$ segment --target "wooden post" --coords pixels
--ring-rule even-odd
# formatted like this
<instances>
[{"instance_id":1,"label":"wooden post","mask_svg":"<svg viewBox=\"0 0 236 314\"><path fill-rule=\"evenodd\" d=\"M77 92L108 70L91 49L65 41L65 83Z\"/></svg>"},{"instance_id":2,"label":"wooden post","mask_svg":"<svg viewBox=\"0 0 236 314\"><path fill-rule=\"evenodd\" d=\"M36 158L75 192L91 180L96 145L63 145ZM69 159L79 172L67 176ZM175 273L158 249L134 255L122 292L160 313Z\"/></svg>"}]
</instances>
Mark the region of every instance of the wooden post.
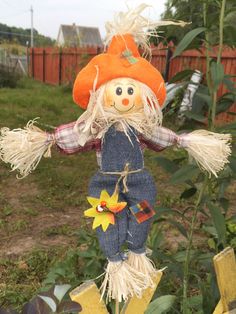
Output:
<instances>
[{"instance_id":1,"label":"wooden post","mask_svg":"<svg viewBox=\"0 0 236 314\"><path fill-rule=\"evenodd\" d=\"M75 289L70 293L70 296L71 300L80 304L82 308L82 314L110 314L107 310L106 306L101 297L99 290L96 285L93 281L89 281L84 283Z\"/></svg>"},{"instance_id":2,"label":"wooden post","mask_svg":"<svg viewBox=\"0 0 236 314\"><path fill-rule=\"evenodd\" d=\"M70 293L71 300L80 304L82 308L82 314L109 314L105 304L101 298L100 292L96 285L93 281L89 281L84 283L75 289ZM122 309L121 314L143 314L148 306L158 285L160 281L162 276L161 270L154 279L154 286L145 290L141 298L134 297L129 300L125 304ZM116 313L119 313L119 302L116 301Z\"/></svg>"},{"instance_id":3,"label":"wooden post","mask_svg":"<svg viewBox=\"0 0 236 314\"><path fill-rule=\"evenodd\" d=\"M135 296L128 301L124 306L121 312L121 314L143 314L147 308L159 283L161 279L163 273L161 272L162 271L158 272L156 277L154 280L154 287L146 289L143 294L141 299Z\"/></svg>"},{"instance_id":4,"label":"wooden post","mask_svg":"<svg viewBox=\"0 0 236 314\"><path fill-rule=\"evenodd\" d=\"M213 314L232 313L236 313L236 263L235 261L234 250L229 247L224 250L218 254L213 258L216 273L219 290L220 290L221 298Z\"/></svg>"}]
</instances>

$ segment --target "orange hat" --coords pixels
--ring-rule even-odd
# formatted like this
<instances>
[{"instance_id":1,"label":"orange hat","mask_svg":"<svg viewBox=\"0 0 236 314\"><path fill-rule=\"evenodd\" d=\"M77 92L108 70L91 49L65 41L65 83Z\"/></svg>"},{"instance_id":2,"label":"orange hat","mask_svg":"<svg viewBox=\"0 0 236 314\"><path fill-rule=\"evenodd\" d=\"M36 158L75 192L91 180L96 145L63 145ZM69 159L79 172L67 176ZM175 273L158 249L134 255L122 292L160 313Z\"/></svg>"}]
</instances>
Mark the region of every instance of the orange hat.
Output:
<instances>
[{"instance_id":1,"label":"orange hat","mask_svg":"<svg viewBox=\"0 0 236 314\"><path fill-rule=\"evenodd\" d=\"M93 88L94 81L97 75L97 67L98 69L98 75L96 89L100 87L103 84L113 79L121 77L128 77L146 84L155 94L161 107L166 97L166 93L164 81L159 71L145 59L140 56L137 46L132 35L128 34L123 35L117 35L112 38L110 45L106 53L103 53L96 56L79 72L75 81L73 89L73 99L78 105L84 109L87 108L90 96L90 92Z\"/></svg>"}]
</instances>

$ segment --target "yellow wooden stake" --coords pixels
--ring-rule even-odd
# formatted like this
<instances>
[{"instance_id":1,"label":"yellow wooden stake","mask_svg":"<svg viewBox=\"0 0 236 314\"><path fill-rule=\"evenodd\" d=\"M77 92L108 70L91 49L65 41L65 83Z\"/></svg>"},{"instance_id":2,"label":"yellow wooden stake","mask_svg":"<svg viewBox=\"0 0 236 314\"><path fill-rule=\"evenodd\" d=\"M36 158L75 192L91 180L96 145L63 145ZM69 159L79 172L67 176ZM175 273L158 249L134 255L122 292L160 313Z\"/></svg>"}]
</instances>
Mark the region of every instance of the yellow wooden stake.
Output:
<instances>
[{"instance_id":1,"label":"yellow wooden stake","mask_svg":"<svg viewBox=\"0 0 236 314\"><path fill-rule=\"evenodd\" d=\"M222 314L223 312L223 306L221 300L220 300L215 309L213 313L214 314Z\"/></svg>"},{"instance_id":2,"label":"yellow wooden stake","mask_svg":"<svg viewBox=\"0 0 236 314\"><path fill-rule=\"evenodd\" d=\"M70 292L70 296L71 300L80 304L82 308L82 314L109 314L109 313L103 300L101 300L101 296L99 290L96 285L93 281L89 281L84 283L72 291ZM149 288L145 290L141 298L134 297L129 300L124 306L120 314L143 314L148 306L157 287L160 281L162 276L162 272L160 270L154 280L155 284L153 288ZM116 312L119 312L119 301L116 304Z\"/></svg>"},{"instance_id":3,"label":"yellow wooden stake","mask_svg":"<svg viewBox=\"0 0 236 314\"><path fill-rule=\"evenodd\" d=\"M101 300L101 296L99 290L96 285L93 281L88 281L76 288L70 293L70 296L71 300L80 304L82 308L82 314L109 314L106 307L105 303Z\"/></svg>"},{"instance_id":4,"label":"yellow wooden stake","mask_svg":"<svg viewBox=\"0 0 236 314\"><path fill-rule=\"evenodd\" d=\"M235 261L234 250L229 247L224 250L215 256L213 260L217 277L218 286L221 294L221 299L215 310L213 314L232 313L236 312L236 263Z\"/></svg>"},{"instance_id":5,"label":"yellow wooden stake","mask_svg":"<svg viewBox=\"0 0 236 314\"><path fill-rule=\"evenodd\" d=\"M156 277L154 281L155 284L153 288L149 288L145 290L142 296L142 298L134 297L132 298L128 301L126 303L122 309L121 314L144 314L144 313L148 306L157 287L160 281L162 276L162 271L158 272Z\"/></svg>"}]
</instances>

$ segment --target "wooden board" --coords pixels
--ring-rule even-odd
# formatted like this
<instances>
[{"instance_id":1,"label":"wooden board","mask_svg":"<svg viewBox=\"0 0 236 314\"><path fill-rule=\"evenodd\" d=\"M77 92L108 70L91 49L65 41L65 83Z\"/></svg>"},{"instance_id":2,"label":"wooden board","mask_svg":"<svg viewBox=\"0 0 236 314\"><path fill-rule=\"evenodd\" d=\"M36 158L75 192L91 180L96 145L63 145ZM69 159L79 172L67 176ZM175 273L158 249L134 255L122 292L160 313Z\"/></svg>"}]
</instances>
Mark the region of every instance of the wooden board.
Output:
<instances>
[{"instance_id":1,"label":"wooden board","mask_svg":"<svg viewBox=\"0 0 236 314\"><path fill-rule=\"evenodd\" d=\"M163 273L161 272L162 271L158 272L156 277L154 280L155 284L153 288L149 288L145 290L142 296L142 298L134 297L129 300L124 306L121 312L121 314L143 314L147 308L159 283L161 279Z\"/></svg>"},{"instance_id":2,"label":"wooden board","mask_svg":"<svg viewBox=\"0 0 236 314\"><path fill-rule=\"evenodd\" d=\"M233 248L228 247L213 258L216 273L217 277L218 286L220 291L221 297L221 305L222 311L215 309L219 312L214 312L214 314L229 312L235 311L236 307L236 266L234 252Z\"/></svg>"},{"instance_id":3,"label":"wooden board","mask_svg":"<svg viewBox=\"0 0 236 314\"><path fill-rule=\"evenodd\" d=\"M220 300L215 309L213 313L214 314L223 314L223 306L221 300Z\"/></svg>"},{"instance_id":4,"label":"wooden board","mask_svg":"<svg viewBox=\"0 0 236 314\"><path fill-rule=\"evenodd\" d=\"M73 290L70 294L70 298L74 301L80 304L82 308L82 314L109 314L109 313L104 302L101 298L101 295L99 290L96 285L93 281L88 281Z\"/></svg>"}]
</instances>

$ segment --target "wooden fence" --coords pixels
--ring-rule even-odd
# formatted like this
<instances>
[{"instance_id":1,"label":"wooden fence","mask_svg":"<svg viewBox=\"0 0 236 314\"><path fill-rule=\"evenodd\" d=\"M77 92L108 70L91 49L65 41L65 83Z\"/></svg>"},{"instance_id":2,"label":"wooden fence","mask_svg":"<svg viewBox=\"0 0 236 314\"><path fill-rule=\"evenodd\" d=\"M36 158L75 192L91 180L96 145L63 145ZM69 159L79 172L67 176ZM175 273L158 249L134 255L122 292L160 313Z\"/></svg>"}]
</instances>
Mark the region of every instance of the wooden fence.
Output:
<instances>
[{"instance_id":1,"label":"wooden fence","mask_svg":"<svg viewBox=\"0 0 236 314\"><path fill-rule=\"evenodd\" d=\"M73 83L77 73L96 55L101 52L101 49L88 47L89 48L33 48L29 50L30 60L29 72L30 76L40 81L50 84L58 85L62 84ZM177 72L187 69L197 69L204 73L206 70L206 64L205 49L198 50L190 50L186 51L176 58L172 59L170 57L174 47L169 46L169 48L165 47L160 42L159 46L152 49L152 58L151 62L163 75L166 81L169 81ZM222 62L224 66L225 74L232 75L236 75L236 49L224 48L222 55ZM225 122L229 122L235 119L235 116L226 113L221 115L221 119ZM219 96L220 96L227 91L226 87L222 84L219 90ZM216 58L217 48L210 53L211 57ZM236 113L236 104L234 104L229 111L235 113Z\"/></svg>"}]
</instances>

